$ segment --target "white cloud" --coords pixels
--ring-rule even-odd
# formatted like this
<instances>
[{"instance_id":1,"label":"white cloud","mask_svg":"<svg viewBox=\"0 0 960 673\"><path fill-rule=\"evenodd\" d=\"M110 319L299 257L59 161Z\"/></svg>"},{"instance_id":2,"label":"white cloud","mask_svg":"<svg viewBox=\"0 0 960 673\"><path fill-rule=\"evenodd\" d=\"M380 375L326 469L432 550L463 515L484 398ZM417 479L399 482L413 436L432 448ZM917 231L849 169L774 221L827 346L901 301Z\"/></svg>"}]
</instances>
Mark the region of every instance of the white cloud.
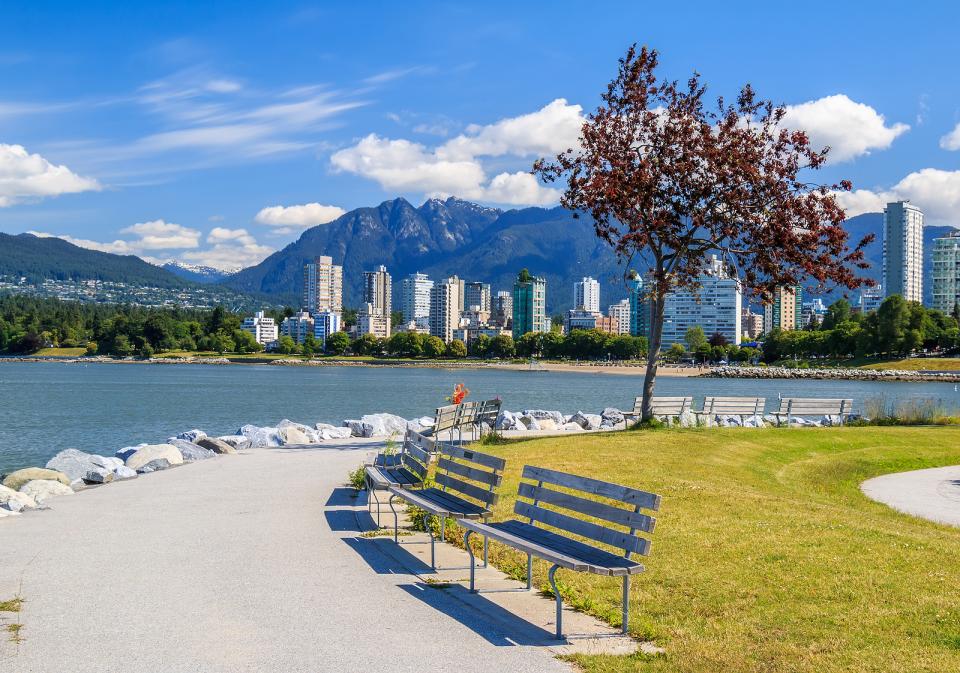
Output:
<instances>
[{"instance_id":1,"label":"white cloud","mask_svg":"<svg viewBox=\"0 0 960 673\"><path fill-rule=\"evenodd\" d=\"M351 147L338 151L330 157L335 170L353 173L377 181L385 190L405 192L421 192L430 197L443 197L452 195L475 200L514 205L544 205L558 201L559 191L540 186L534 176L524 173L500 173L490 180L481 161L482 157L525 157L551 155L576 145L583 120L580 106L568 104L564 99L557 99L536 112L502 120L487 126L471 125L464 133L433 149L422 144L403 139L390 139L370 134Z\"/></svg>"},{"instance_id":2,"label":"white cloud","mask_svg":"<svg viewBox=\"0 0 960 673\"><path fill-rule=\"evenodd\" d=\"M258 244L254 236L244 229L232 229L220 227L215 227L208 234L206 240L212 247L200 250L195 250L182 253L179 257L192 263L205 265L226 270L232 270L253 265L258 263L275 251L273 248Z\"/></svg>"},{"instance_id":3,"label":"white cloud","mask_svg":"<svg viewBox=\"0 0 960 673\"><path fill-rule=\"evenodd\" d=\"M950 171L931 168L926 168L909 174L888 190L857 190L851 193L838 193L838 201L847 211L848 217L865 212L881 212L887 202L898 200L909 200L924 212L926 224L945 224L957 226L960 215L960 170Z\"/></svg>"},{"instance_id":4,"label":"white cloud","mask_svg":"<svg viewBox=\"0 0 960 673\"><path fill-rule=\"evenodd\" d=\"M837 94L795 105L788 106L783 124L786 128L805 130L816 148L827 146L831 148L829 159L834 162L848 161L874 150L887 149L897 137L909 130L909 124L897 123L888 126L883 116L866 104L855 102L845 95Z\"/></svg>"},{"instance_id":5,"label":"white cloud","mask_svg":"<svg viewBox=\"0 0 960 673\"><path fill-rule=\"evenodd\" d=\"M960 124L959 122L952 131L940 138L939 145L942 149L953 151L960 151Z\"/></svg>"},{"instance_id":6,"label":"white cloud","mask_svg":"<svg viewBox=\"0 0 960 673\"><path fill-rule=\"evenodd\" d=\"M200 231L158 219L142 223L135 224L120 230L120 233L127 233L139 235L139 239L130 244L139 250L162 250L195 248L199 246Z\"/></svg>"},{"instance_id":7,"label":"white cloud","mask_svg":"<svg viewBox=\"0 0 960 673\"><path fill-rule=\"evenodd\" d=\"M53 164L39 154L31 154L21 145L0 144L0 207L6 207L24 201L65 194L100 190L101 186L96 180L77 175L65 166Z\"/></svg>"},{"instance_id":8,"label":"white cloud","mask_svg":"<svg viewBox=\"0 0 960 673\"><path fill-rule=\"evenodd\" d=\"M340 207L321 204L314 202L301 205L285 206L272 206L261 209L254 218L256 222L272 227L276 233L290 233L299 229L305 229L332 221L343 215L346 211Z\"/></svg>"},{"instance_id":9,"label":"white cloud","mask_svg":"<svg viewBox=\"0 0 960 673\"><path fill-rule=\"evenodd\" d=\"M217 93L233 93L238 91L242 88L241 84L235 81L221 78L222 79L214 79L207 82L205 88L209 91Z\"/></svg>"}]
</instances>

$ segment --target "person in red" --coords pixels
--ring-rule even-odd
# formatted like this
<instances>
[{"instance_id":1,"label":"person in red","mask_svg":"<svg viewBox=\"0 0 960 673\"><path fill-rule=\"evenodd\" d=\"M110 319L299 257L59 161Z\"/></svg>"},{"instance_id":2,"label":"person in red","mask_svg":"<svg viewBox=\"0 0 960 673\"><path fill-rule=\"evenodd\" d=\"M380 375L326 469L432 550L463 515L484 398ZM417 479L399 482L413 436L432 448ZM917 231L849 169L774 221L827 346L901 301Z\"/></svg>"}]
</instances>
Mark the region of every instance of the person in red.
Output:
<instances>
[{"instance_id":1,"label":"person in red","mask_svg":"<svg viewBox=\"0 0 960 673\"><path fill-rule=\"evenodd\" d=\"M458 383L455 387L452 399L453 404L459 404L469 395L469 391L462 383Z\"/></svg>"}]
</instances>

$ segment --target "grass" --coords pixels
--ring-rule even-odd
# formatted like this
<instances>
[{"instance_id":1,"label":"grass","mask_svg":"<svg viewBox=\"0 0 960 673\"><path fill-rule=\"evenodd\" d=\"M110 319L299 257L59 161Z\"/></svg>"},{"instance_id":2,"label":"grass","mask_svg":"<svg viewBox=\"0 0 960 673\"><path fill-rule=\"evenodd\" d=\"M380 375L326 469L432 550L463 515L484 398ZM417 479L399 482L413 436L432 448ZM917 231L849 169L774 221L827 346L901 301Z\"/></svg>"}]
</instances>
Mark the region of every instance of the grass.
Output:
<instances>
[{"instance_id":1,"label":"grass","mask_svg":"<svg viewBox=\"0 0 960 673\"><path fill-rule=\"evenodd\" d=\"M960 531L903 515L863 497L858 485L866 478L887 473L960 463L960 427L850 427L814 429L669 429L523 441L484 448L509 460L495 519L509 518L522 465L534 464L644 488L664 497L646 573L636 576L631 589L631 634L665 649L662 655L576 655L575 664L592 673L640 671L701 673L753 671L779 673L960 671ZM561 594L574 606L618 626L620 619L620 581L581 573L558 572ZM525 556L492 542L491 561L519 579L525 573ZM536 587L548 590L546 563L536 563Z\"/></svg>"},{"instance_id":2,"label":"grass","mask_svg":"<svg viewBox=\"0 0 960 673\"><path fill-rule=\"evenodd\" d=\"M883 370L886 369L915 371L926 370L956 371L960 370L960 358L907 358L905 359L888 361L864 365L862 368Z\"/></svg>"},{"instance_id":3,"label":"grass","mask_svg":"<svg viewBox=\"0 0 960 673\"><path fill-rule=\"evenodd\" d=\"M13 622L5 624L1 627L8 632L10 642L17 644L22 643L23 639L21 633L23 626L18 620ZM0 601L0 613L19 613L22 608L23 601L22 597L18 596L11 599Z\"/></svg>"},{"instance_id":4,"label":"grass","mask_svg":"<svg viewBox=\"0 0 960 673\"><path fill-rule=\"evenodd\" d=\"M46 357L79 357L86 354L86 347L77 347L75 348L44 348L39 350L33 354L35 356Z\"/></svg>"}]
</instances>

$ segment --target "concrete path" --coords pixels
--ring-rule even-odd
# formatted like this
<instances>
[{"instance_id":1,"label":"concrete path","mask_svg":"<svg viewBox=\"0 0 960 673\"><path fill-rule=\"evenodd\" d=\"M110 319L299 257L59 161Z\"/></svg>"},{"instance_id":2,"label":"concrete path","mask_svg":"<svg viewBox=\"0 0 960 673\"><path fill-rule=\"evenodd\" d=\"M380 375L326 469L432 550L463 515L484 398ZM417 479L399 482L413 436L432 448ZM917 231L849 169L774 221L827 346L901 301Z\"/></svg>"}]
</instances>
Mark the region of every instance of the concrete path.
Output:
<instances>
[{"instance_id":1,"label":"concrete path","mask_svg":"<svg viewBox=\"0 0 960 673\"><path fill-rule=\"evenodd\" d=\"M21 644L13 644L0 631L0 671L16 673L122 672L365 671L551 672L571 670L540 643L514 642L510 634L530 631L503 614L496 621L444 592L427 588L402 564L378 550L382 545L358 545L356 502L342 486L346 475L375 444L358 440L324 448L254 450L201 462L53 500L51 510L0 519L0 600L22 594L24 610L13 616L23 624Z\"/></svg>"},{"instance_id":2,"label":"concrete path","mask_svg":"<svg viewBox=\"0 0 960 673\"><path fill-rule=\"evenodd\" d=\"M960 527L960 466L950 466L885 475L865 481L860 487L867 497L887 505L898 511L936 522Z\"/></svg>"}]
</instances>

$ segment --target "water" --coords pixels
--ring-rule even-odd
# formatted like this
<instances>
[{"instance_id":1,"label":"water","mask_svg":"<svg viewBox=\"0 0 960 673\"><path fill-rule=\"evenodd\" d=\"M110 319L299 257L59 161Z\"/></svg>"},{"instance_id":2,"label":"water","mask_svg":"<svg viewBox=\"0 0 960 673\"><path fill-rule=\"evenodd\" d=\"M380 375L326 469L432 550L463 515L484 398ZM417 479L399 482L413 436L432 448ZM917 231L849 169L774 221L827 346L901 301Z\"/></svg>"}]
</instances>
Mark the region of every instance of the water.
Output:
<instances>
[{"instance_id":1,"label":"water","mask_svg":"<svg viewBox=\"0 0 960 673\"><path fill-rule=\"evenodd\" d=\"M338 425L345 419L382 410L408 418L430 414L450 395L455 384L462 381L471 391L471 400L500 396L506 409L543 408L572 413L578 410L597 412L607 406L630 408L641 389L641 376L558 372L408 368L233 366L119 364L11 363L0 363L0 474L27 465L42 465L60 449L71 447L111 456L117 448L142 442L157 442L186 429L198 427L213 435L234 433L241 424L272 425L285 418L305 423L326 422ZM960 396L952 383L708 379L660 377L656 391L662 395L693 395L698 406L704 395L733 395L766 396L769 409L777 404L778 393L792 396L851 397L858 408L864 399L882 396L891 401L909 398L933 398L954 411L960 406Z\"/></svg>"}]
</instances>

